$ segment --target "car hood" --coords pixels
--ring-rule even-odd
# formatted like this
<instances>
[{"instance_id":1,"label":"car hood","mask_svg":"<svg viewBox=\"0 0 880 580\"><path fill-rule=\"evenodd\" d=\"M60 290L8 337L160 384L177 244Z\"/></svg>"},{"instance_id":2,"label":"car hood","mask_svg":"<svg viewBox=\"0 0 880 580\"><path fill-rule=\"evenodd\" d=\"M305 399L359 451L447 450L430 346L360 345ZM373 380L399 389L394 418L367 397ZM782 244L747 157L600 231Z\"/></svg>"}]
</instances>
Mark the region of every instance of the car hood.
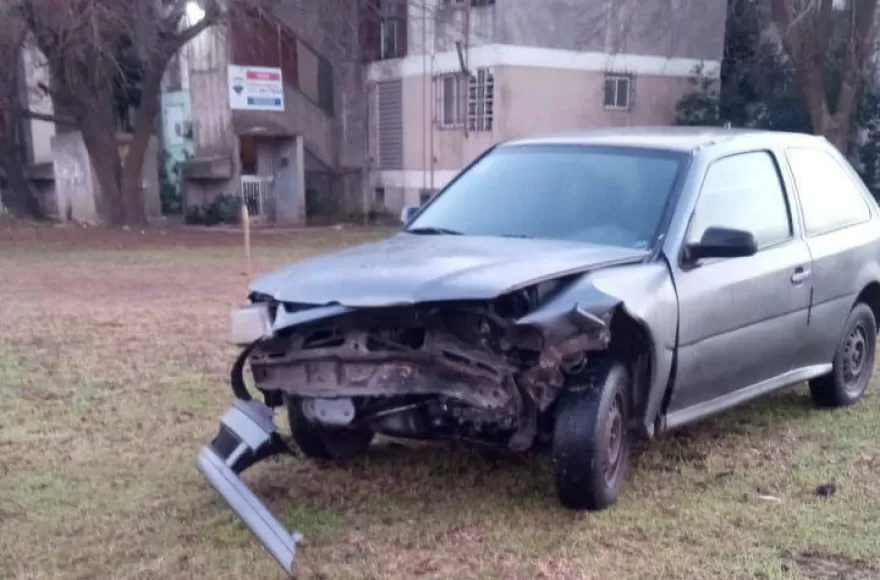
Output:
<instances>
[{"instance_id":1,"label":"car hood","mask_svg":"<svg viewBox=\"0 0 880 580\"><path fill-rule=\"evenodd\" d=\"M435 301L491 299L511 291L545 280L607 266L636 262L648 256L648 251L563 241L452 235L419 235L400 233L386 240L360 245L331 254L308 259L259 279L251 287L252 291L269 295L280 301L316 305L336 304L349 307L382 307Z\"/></svg>"}]
</instances>

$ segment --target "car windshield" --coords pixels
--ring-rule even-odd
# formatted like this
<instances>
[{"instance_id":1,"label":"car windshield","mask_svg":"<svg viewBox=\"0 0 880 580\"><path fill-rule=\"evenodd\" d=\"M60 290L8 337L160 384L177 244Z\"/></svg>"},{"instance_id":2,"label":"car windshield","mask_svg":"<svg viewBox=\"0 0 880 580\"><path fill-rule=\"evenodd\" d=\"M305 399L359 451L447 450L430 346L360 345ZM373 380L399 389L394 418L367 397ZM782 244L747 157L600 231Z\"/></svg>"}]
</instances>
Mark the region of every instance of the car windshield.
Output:
<instances>
[{"instance_id":1,"label":"car windshield","mask_svg":"<svg viewBox=\"0 0 880 580\"><path fill-rule=\"evenodd\" d=\"M415 234L451 234L556 239L644 249L651 247L658 236L663 214L683 164L683 155L672 152L636 149L559 145L501 146L489 153L463 173L435 199L407 226L406 231Z\"/></svg>"}]
</instances>

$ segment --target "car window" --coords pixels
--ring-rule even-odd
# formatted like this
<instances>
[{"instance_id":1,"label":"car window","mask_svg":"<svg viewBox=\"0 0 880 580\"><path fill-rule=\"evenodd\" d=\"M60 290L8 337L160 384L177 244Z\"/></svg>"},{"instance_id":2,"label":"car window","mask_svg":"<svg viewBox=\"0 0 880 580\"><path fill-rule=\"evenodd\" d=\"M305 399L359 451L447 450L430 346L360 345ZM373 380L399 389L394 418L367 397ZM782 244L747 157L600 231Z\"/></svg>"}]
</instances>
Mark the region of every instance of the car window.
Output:
<instances>
[{"instance_id":1,"label":"car window","mask_svg":"<svg viewBox=\"0 0 880 580\"><path fill-rule=\"evenodd\" d=\"M775 162L770 154L762 151L739 154L723 158L711 164L705 176L692 220L687 241L691 243L699 242L708 227L721 227L749 231L754 235L760 249L788 239L792 236L791 220L788 206Z\"/></svg>"},{"instance_id":2,"label":"car window","mask_svg":"<svg viewBox=\"0 0 880 580\"><path fill-rule=\"evenodd\" d=\"M657 239L667 206L686 158L678 152L630 148L610 148L575 145L519 145L496 148L468 169L432 200L406 228L408 232L453 231L463 235L549 239L644 249L650 248Z\"/></svg>"},{"instance_id":3,"label":"car window","mask_svg":"<svg viewBox=\"0 0 880 580\"><path fill-rule=\"evenodd\" d=\"M859 186L845 168L827 152L818 148L788 148L787 154L797 188L804 216L806 234L818 234L860 223L870 219L870 210Z\"/></svg>"}]
</instances>

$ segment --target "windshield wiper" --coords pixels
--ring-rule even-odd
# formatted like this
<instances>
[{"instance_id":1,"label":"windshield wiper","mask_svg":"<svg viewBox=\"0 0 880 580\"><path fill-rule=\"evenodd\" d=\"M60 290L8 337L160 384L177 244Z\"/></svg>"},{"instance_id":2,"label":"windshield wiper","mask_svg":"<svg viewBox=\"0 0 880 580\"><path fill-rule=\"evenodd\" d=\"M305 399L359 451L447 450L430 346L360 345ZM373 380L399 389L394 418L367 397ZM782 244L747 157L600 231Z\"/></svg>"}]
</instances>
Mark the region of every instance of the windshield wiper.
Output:
<instances>
[{"instance_id":1,"label":"windshield wiper","mask_svg":"<svg viewBox=\"0 0 880 580\"><path fill-rule=\"evenodd\" d=\"M404 230L408 233L427 235L465 235L461 232L441 227L421 227Z\"/></svg>"}]
</instances>

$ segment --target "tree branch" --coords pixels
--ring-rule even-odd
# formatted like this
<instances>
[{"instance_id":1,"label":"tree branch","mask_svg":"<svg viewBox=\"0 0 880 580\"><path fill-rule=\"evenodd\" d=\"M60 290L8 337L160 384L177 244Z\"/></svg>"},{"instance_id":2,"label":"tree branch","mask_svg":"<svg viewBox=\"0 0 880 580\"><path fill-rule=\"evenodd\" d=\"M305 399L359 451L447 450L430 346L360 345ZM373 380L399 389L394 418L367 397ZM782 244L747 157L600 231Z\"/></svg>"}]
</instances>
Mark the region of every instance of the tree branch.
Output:
<instances>
[{"instance_id":1,"label":"tree branch","mask_svg":"<svg viewBox=\"0 0 880 580\"><path fill-rule=\"evenodd\" d=\"M185 14L186 2L179 0L159 25L160 37L165 40L162 52L165 60L169 59L185 45L206 29L219 23L223 16L223 10L218 0L205 0L204 15L200 21L191 25L183 30L179 30L179 24Z\"/></svg>"},{"instance_id":2,"label":"tree branch","mask_svg":"<svg viewBox=\"0 0 880 580\"><path fill-rule=\"evenodd\" d=\"M864 82L866 63L873 47L876 28L873 24L877 8L877 0L851 0L850 15L847 38L850 40L844 58L842 79L836 112L846 117L840 121L848 124L854 104L855 99Z\"/></svg>"},{"instance_id":3,"label":"tree branch","mask_svg":"<svg viewBox=\"0 0 880 580\"><path fill-rule=\"evenodd\" d=\"M26 118L55 123L67 126L76 126L75 120L69 117L54 115L46 113L40 113L19 105L0 103L0 110L4 110L9 112L14 115Z\"/></svg>"}]
</instances>

